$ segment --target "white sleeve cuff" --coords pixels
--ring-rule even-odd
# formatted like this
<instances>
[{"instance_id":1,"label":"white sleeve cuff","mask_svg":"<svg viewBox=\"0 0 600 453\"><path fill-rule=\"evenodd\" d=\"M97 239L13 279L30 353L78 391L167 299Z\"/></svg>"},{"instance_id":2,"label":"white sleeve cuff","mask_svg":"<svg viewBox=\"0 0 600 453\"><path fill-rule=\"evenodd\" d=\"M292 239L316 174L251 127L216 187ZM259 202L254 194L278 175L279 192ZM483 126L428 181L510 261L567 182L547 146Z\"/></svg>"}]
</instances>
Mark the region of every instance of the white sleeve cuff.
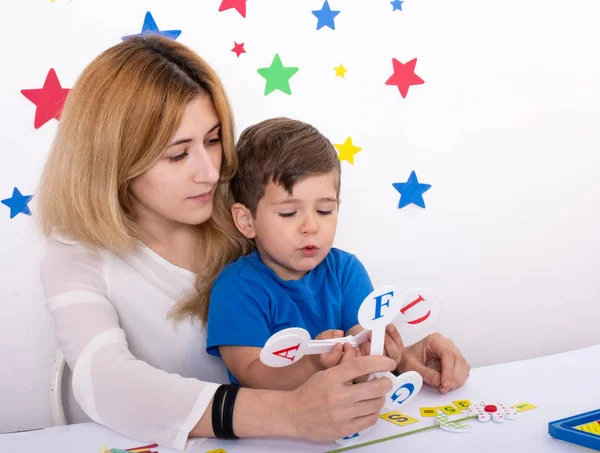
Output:
<instances>
[{"instance_id":1,"label":"white sleeve cuff","mask_svg":"<svg viewBox=\"0 0 600 453\"><path fill-rule=\"evenodd\" d=\"M206 410L213 396L220 384L212 383L204 383L204 388L200 393L191 411L186 420L181 427L174 443L174 448L184 451L200 439L191 439L188 441L189 434L198 422Z\"/></svg>"}]
</instances>

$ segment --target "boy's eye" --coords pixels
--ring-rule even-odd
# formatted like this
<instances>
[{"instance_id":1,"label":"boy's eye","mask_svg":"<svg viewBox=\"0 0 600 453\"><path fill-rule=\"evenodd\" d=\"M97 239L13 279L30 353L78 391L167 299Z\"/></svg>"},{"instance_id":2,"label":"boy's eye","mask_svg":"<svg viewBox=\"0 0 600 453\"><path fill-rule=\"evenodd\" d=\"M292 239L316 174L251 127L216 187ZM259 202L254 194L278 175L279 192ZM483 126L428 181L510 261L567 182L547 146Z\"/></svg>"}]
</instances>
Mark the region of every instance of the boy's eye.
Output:
<instances>
[{"instance_id":1,"label":"boy's eye","mask_svg":"<svg viewBox=\"0 0 600 453\"><path fill-rule=\"evenodd\" d=\"M186 150L180 154L174 156L170 156L169 159L172 162L176 162L184 158L189 154L187 150Z\"/></svg>"},{"instance_id":2,"label":"boy's eye","mask_svg":"<svg viewBox=\"0 0 600 453\"><path fill-rule=\"evenodd\" d=\"M279 213L280 218L281 217L288 218L293 217L296 213L295 211L293 212Z\"/></svg>"},{"instance_id":3,"label":"boy's eye","mask_svg":"<svg viewBox=\"0 0 600 453\"><path fill-rule=\"evenodd\" d=\"M321 215L328 215L332 214L332 210L317 210L317 213Z\"/></svg>"}]
</instances>

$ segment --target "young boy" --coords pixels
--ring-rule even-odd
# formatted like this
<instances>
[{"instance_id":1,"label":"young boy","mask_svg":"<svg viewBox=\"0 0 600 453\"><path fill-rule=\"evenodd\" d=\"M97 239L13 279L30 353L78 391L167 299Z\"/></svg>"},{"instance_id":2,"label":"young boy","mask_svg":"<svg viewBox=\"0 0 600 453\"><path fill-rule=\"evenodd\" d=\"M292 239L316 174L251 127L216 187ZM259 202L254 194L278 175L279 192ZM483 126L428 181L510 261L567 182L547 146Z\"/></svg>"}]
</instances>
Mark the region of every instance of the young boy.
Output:
<instances>
[{"instance_id":1,"label":"young boy","mask_svg":"<svg viewBox=\"0 0 600 453\"><path fill-rule=\"evenodd\" d=\"M332 247L337 224L340 188L340 162L332 143L313 127L305 123L285 118L276 118L264 121L248 128L242 133L237 145L239 169L231 184L235 203L232 207L233 219L240 232L255 241L256 251L226 266L213 285L209 309L207 353L224 358L232 382L251 387L277 389L295 388L319 370L336 365L341 355L341 345L334 351L320 356L306 356L286 368L270 368L259 360L260 350L272 335L285 328L298 327L306 329L313 338L328 338L354 335L364 329L358 324L358 308L373 287L365 268L354 255ZM386 337L386 353L399 363L402 344L399 333L390 325Z\"/></svg>"}]
</instances>

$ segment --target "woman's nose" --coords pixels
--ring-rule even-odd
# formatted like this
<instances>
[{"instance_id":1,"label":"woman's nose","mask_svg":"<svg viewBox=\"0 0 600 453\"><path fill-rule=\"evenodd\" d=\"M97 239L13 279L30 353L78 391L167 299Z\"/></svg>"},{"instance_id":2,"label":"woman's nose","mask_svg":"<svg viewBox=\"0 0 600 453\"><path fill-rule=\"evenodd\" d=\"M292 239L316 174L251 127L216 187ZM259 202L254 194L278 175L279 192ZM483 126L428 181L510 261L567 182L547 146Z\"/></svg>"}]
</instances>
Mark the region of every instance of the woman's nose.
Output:
<instances>
[{"instance_id":1,"label":"woman's nose","mask_svg":"<svg viewBox=\"0 0 600 453\"><path fill-rule=\"evenodd\" d=\"M219 172L209 154L204 148L198 150L198 151L194 157L194 182L201 183L216 184L219 179Z\"/></svg>"}]
</instances>

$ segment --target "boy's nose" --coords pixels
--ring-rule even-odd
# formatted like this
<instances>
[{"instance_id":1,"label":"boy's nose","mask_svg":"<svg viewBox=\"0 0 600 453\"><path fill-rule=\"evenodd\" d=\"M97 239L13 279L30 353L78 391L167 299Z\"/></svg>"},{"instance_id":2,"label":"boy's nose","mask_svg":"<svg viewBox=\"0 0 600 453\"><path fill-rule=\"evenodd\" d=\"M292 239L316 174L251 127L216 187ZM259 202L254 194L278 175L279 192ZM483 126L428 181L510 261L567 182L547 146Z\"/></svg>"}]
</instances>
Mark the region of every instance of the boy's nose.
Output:
<instances>
[{"instance_id":1,"label":"boy's nose","mask_svg":"<svg viewBox=\"0 0 600 453\"><path fill-rule=\"evenodd\" d=\"M317 232L318 230L318 224L314 218L313 216L307 216L307 217L304 222L301 229L303 234L313 234Z\"/></svg>"}]
</instances>

